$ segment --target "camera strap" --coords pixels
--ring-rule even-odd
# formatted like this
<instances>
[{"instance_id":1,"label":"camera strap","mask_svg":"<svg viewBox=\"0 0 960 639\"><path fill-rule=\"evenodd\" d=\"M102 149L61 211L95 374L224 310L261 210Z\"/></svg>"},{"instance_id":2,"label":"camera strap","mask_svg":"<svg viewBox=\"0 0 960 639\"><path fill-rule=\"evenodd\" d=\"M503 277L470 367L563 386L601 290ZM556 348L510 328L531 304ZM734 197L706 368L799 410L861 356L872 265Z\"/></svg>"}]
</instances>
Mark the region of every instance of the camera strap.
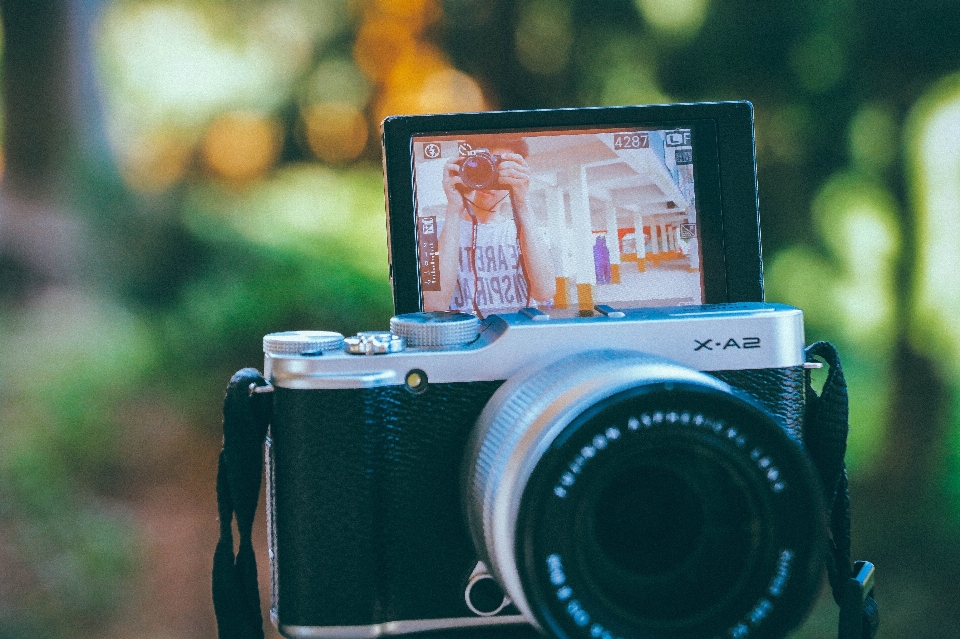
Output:
<instances>
[{"instance_id":1,"label":"camera strap","mask_svg":"<svg viewBox=\"0 0 960 639\"><path fill-rule=\"evenodd\" d=\"M830 535L827 562L827 572L834 599L840 607L838 639L873 639L879 624L878 606L873 596L874 567L870 562L859 561L851 566L851 521L848 482L844 459L849 428L848 419L849 407L847 389L838 353L835 347L827 342L817 342L806 349L806 360L811 363L821 358L829 367L827 378L819 395L813 389L808 370L806 378L806 394L807 402L804 437L804 443L819 473L830 513Z\"/></svg>"},{"instance_id":2,"label":"camera strap","mask_svg":"<svg viewBox=\"0 0 960 639\"><path fill-rule=\"evenodd\" d=\"M259 372L251 368L244 368L232 377L227 388L223 411L223 447L219 456L216 486L220 528L220 536L214 553L212 579L213 600L219 639L263 639L264 635L255 555L251 539L252 529L260 491L264 459L264 443L272 409L271 393L255 392L257 388L271 388ZM235 516L239 539L238 552L234 555L232 524Z\"/></svg>"},{"instance_id":3,"label":"camera strap","mask_svg":"<svg viewBox=\"0 0 960 639\"><path fill-rule=\"evenodd\" d=\"M476 262L476 252L479 222L474 210L475 204L461 193L465 210L468 214L472 225L471 234L471 246L469 255L474 287L471 295L474 312L479 318L484 319L485 315L480 309L477 297L480 279ZM510 194L511 210L514 215L514 223L517 230L517 259L526 289L526 300L523 306L530 307L532 298L530 287L530 281L522 251L521 235L524 231L516 221L516 214L512 194ZM504 200L499 200L494 207L498 206ZM461 289L461 294L466 298L465 291ZM460 286L460 281L458 276L458 286Z\"/></svg>"}]
</instances>

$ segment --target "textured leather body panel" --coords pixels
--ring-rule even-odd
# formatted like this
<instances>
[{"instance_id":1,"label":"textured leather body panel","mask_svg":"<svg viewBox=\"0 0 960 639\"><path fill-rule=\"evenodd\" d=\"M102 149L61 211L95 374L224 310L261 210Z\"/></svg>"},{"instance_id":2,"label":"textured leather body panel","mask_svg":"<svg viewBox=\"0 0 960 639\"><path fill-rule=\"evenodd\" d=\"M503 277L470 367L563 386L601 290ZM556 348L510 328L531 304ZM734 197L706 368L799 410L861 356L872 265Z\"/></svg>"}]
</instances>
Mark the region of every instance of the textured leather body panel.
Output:
<instances>
[{"instance_id":1,"label":"textured leather body panel","mask_svg":"<svg viewBox=\"0 0 960 639\"><path fill-rule=\"evenodd\" d=\"M357 626L396 620L471 617L463 599L465 582L477 560L464 520L460 496L461 465L467 439L480 412L501 381L431 385L419 396L402 387L338 390L277 390L272 430L274 463L273 489L279 623L292 626Z\"/></svg>"},{"instance_id":2,"label":"textured leather body panel","mask_svg":"<svg viewBox=\"0 0 960 639\"><path fill-rule=\"evenodd\" d=\"M756 369L725 371L710 371L709 374L745 392L768 408L776 416L787 431L798 442L802 441L802 423L805 407L805 373L802 366L784 368Z\"/></svg>"},{"instance_id":3,"label":"textured leather body panel","mask_svg":"<svg viewBox=\"0 0 960 639\"><path fill-rule=\"evenodd\" d=\"M401 386L336 390L276 390L272 431L273 475L270 479L276 542L277 606L280 624L291 626L360 626L401 620L472 617L463 600L465 582L478 558L464 522L460 483L464 450L479 413L502 381L429 385L419 396ZM799 367L709 372L715 377L747 393L768 408L799 441L804 404L804 370Z\"/></svg>"}]
</instances>

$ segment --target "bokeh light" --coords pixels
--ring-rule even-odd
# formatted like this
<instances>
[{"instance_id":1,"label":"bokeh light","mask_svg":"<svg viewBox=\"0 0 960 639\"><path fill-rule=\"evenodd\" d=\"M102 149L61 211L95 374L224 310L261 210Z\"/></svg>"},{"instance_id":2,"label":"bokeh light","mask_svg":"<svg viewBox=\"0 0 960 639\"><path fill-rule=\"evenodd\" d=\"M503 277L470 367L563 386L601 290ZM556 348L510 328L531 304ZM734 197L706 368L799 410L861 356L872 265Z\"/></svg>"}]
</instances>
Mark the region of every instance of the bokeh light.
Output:
<instances>
[{"instance_id":1,"label":"bokeh light","mask_svg":"<svg viewBox=\"0 0 960 639\"><path fill-rule=\"evenodd\" d=\"M908 168L913 187L912 197L916 213L917 263L915 290L916 338L925 352L937 352L951 365L955 379L960 379L960 73L943 79L916 106L908 126Z\"/></svg>"},{"instance_id":2,"label":"bokeh light","mask_svg":"<svg viewBox=\"0 0 960 639\"><path fill-rule=\"evenodd\" d=\"M323 251L327 242L334 241L350 247L342 267L374 275L386 281L387 273L382 176L378 166L373 165L355 169L333 169L316 164L300 164L280 169L246 190L227 189L215 184L197 184L189 192L186 221L191 230L199 236L218 242L237 237L260 246L279 248L310 255Z\"/></svg>"},{"instance_id":3,"label":"bokeh light","mask_svg":"<svg viewBox=\"0 0 960 639\"><path fill-rule=\"evenodd\" d=\"M823 186L814 201L812 211L818 235L829 252L825 259L806 244L777 253L767 269L767 296L803 308L808 322L816 327L833 326L848 344L867 347L876 340L887 341L893 339L896 300L894 285L895 268L900 249L899 228L896 221L899 214L895 199L884 186L858 174L838 174Z\"/></svg>"},{"instance_id":4,"label":"bokeh light","mask_svg":"<svg viewBox=\"0 0 960 639\"><path fill-rule=\"evenodd\" d=\"M641 37L623 33L613 34L602 42L594 43L578 53L579 62L594 70L580 91L583 103L608 106L617 105L666 103L670 101L669 97L664 93L659 84L654 53Z\"/></svg>"},{"instance_id":5,"label":"bokeh light","mask_svg":"<svg viewBox=\"0 0 960 639\"><path fill-rule=\"evenodd\" d=\"M417 97L419 113L434 113L468 111L481 111L487 109L487 103L480 87L474 79L467 74L452 68L445 68L428 75Z\"/></svg>"},{"instance_id":6,"label":"bokeh light","mask_svg":"<svg viewBox=\"0 0 960 639\"><path fill-rule=\"evenodd\" d=\"M358 67L377 85L372 107L372 125L376 127L383 118L392 115L485 110L489 105L478 83L470 75L454 68L446 54L429 39L426 34L430 25L441 22L443 14L441 5L434 0L417 0L410 2L395 0L372 0L366 6L353 48L354 58Z\"/></svg>"},{"instance_id":7,"label":"bokeh light","mask_svg":"<svg viewBox=\"0 0 960 639\"><path fill-rule=\"evenodd\" d=\"M119 170L128 185L136 190L149 193L158 193L170 188L183 179L194 157L197 133L194 129L171 128L130 132L116 140L114 151Z\"/></svg>"},{"instance_id":8,"label":"bokeh light","mask_svg":"<svg viewBox=\"0 0 960 639\"><path fill-rule=\"evenodd\" d=\"M883 185L859 173L842 173L836 175L822 187L813 203L813 216L818 237L828 250L826 256L814 250L808 241L777 252L764 271L766 299L787 303L803 309L808 339L816 339L825 334L840 345L846 360L855 359L857 366L845 367L850 388L871 388L872 392L851 393L850 402L851 435L848 444L848 466L860 472L869 472L879 462L889 407L891 377L889 367L892 355L889 347L897 338L895 271L901 247L896 200Z\"/></svg>"},{"instance_id":9,"label":"bokeh light","mask_svg":"<svg viewBox=\"0 0 960 639\"><path fill-rule=\"evenodd\" d=\"M233 111L221 115L214 119L207 130L202 143L201 152L204 165L213 175L233 182L246 183L261 177L271 168L279 155L282 138L282 130L278 121L270 116L248 111Z\"/></svg>"},{"instance_id":10,"label":"bokeh light","mask_svg":"<svg viewBox=\"0 0 960 639\"><path fill-rule=\"evenodd\" d=\"M103 45L108 62L105 70L108 81L115 82L125 107L138 109L141 119L153 122L174 121L184 124L202 124L210 113L244 97L263 96L258 99L270 99L272 74L270 57L251 43L217 37L217 25L226 15L209 16L200 5L154 3L134 5L113 4L105 19Z\"/></svg>"},{"instance_id":11,"label":"bokeh light","mask_svg":"<svg viewBox=\"0 0 960 639\"><path fill-rule=\"evenodd\" d=\"M694 35L699 31L706 19L709 7L709 0L635 0L637 6L645 20L656 30L668 35L689 37Z\"/></svg>"},{"instance_id":12,"label":"bokeh light","mask_svg":"<svg viewBox=\"0 0 960 639\"><path fill-rule=\"evenodd\" d=\"M235 180L249 179L265 171L277 153L272 142L274 125L262 122L259 128L223 117L219 114L239 112L277 113L312 61L313 51L335 36L346 24L345 9L335 0L314 3L298 0L237 5L154 0L145 2L111 2L104 13L97 43L100 75L104 88L106 133L129 184L139 190L155 191L170 188L183 178L195 148L201 147L204 162L214 175ZM239 149L244 147L251 155L228 166L226 138Z\"/></svg>"},{"instance_id":13,"label":"bokeh light","mask_svg":"<svg viewBox=\"0 0 960 639\"><path fill-rule=\"evenodd\" d=\"M449 64L444 54L436 47L428 43L417 43L412 45L401 55L390 63L390 67L383 80L375 108L377 120L381 120L388 115L422 113L419 96L427 79L433 74L448 68Z\"/></svg>"},{"instance_id":14,"label":"bokeh light","mask_svg":"<svg viewBox=\"0 0 960 639\"><path fill-rule=\"evenodd\" d=\"M758 161L767 164L783 163L789 165L798 165L808 157L810 142L811 116L808 108L795 104L781 104L772 108L757 107L755 111L756 146Z\"/></svg>"},{"instance_id":15,"label":"bokeh light","mask_svg":"<svg viewBox=\"0 0 960 639\"><path fill-rule=\"evenodd\" d=\"M342 102L313 103L304 111L303 116L306 137L309 147L319 159L332 163L341 163L355 159L365 148L368 137L368 127L366 118L356 106Z\"/></svg>"},{"instance_id":16,"label":"bokeh light","mask_svg":"<svg viewBox=\"0 0 960 639\"><path fill-rule=\"evenodd\" d=\"M846 63L844 52L838 39L830 33L821 31L809 35L800 40L793 48L791 52L791 63L799 83L812 93L823 93L834 87L843 76L846 70Z\"/></svg>"},{"instance_id":17,"label":"bokeh light","mask_svg":"<svg viewBox=\"0 0 960 639\"><path fill-rule=\"evenodd\" d=\"M408 24L393 18L373 17L362 24L356 36L353 53L358 66L367 76L376 81L383 80L390 72L395 62L406 54L416 43L415 32L411 30Z\"/></svg>"},{"instance_id":18,"label":"bokeh light","mask_svg":"<svg viewBox=\"0 0 960 639\"><path fill-rule=\"evenodd\" d=\"M914 107L906 128L908 176L913 188L911 195L916 217L917 265L914 284L913 340L922 351L937 359L948 375L954 395L949 415L950 423L945 450L947 470L945 479L954 510L960 513L960 72L944 78L928 91Z\"/></svg>"},{"instance_id":19,"label":"bokeh light","mask_svg":"<svg viewBox=\"0 0 960 639\"><path fill-rule=\"evenodd\" d=\"M403 21L412 32L420 33L423 29L437 21L442 14L442 9L436 0L373 0L370 4L373 11Z\"/></svg>"},{"instance_id":20,"label":"bokeh light","mask_svg":"<svg viewBox=\"0 0 960 639\"><path fill-rule=\"evenodd\" d=\"M558 0L532 0L522 5L515 33L515 43L517 58L524 67L534 73L542 75L553 75L559 73L569 64L573 45L573 37L569 4Z\"/></svg>"},{"instance_id":21,"label":"bokeh light","mask_svg":"<svg viewBox=\"0 0 960 639\"><path fill-rule=\"evenodd\" d=\"M869 103L864 105L854 114L849 127L849 143L851 159L857 166L878 173L889 169L897 157L901 147L898 128L895 115L891 107L878 103Z\"/></svg>"},{"instance_id":22,"label":"bokeh light","mask_svg":"<svg viewBox=\"0 0 960 639\"><path fill-rule=\"evenodd\" d=\"M344 57L336 57L322 60L300 89L301 100L306 104L328 102L342 102L362 110L370 99L372 87L370 82L351 59Z\"/></svg>"}]
</instances>

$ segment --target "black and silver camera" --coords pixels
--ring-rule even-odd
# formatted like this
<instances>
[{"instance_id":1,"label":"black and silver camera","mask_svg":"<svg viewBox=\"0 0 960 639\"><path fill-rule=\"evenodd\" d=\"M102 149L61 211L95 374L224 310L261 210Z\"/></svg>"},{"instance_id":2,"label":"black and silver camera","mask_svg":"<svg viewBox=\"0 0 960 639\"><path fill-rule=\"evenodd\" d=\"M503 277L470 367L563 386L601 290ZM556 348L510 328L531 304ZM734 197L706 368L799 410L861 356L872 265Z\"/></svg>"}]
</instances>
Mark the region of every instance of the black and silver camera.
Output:
<instances>
[{"instance_id":1,"label":"black and silver camera","mask_svg":"<svg viewBox=\"0 0 960 639\"><path fill-rule=\"evenodd\" d=\"M369 332L350 338L327 332L279 333L264 337L265 376L275 388L267 474L275 623L289 637L371 637L447 629L478 629L517 624L569 639L781 636L801 620L820 585L826 531L822 491L803 446L804 348L802 312L784 305L747 304L626 310L604 309L594 318L553 319L533 309L484 320L462 313L418 313L393 317L390 333Z\"/></svg>"},{"instance_id":2,"label":"black and silver camera","mask_svg":"<svg viewBox=\"0 0 960 639\"><path fill-rule=\"evenodd\" d=\"M492 154L489 150L481 148L468 151L459 163L459 176L467 187L472 190L497 189L499 182L499 165L502 158L498 155Z\"/></svg>"},{"instance_id":3,"label":"black and silver camera","mask_svg":"<svg viewBox=\"0 0 960 639\"><path fill-rule=\"evenodd\" d=\"M849 504L843 462L847 431L847 392L835 349L822 342L805 351L802 311L763 301L752 108L747 102L389 117L382 124L391 275L395 312L389 331L367 331L351 337L324 331L273 333L264 338L265 374L246 368L232 378L224 405L224 439L217 480L221 533L214 559L213 596L221 638L263 637L252 535L266 439L268 522L274 623L287 638L358 639L426 633L425 638L518 639L726 639L782 638L803 619L818 591L825 566L840 612L840 639L872 638L878 624L871 563L850 564ZM458 156L463 183L478 190L497 186L499 158L489 153L520 137L530 177L522 198L498 201L481 217L445 192L442 179L450 158ZM536 309L516 293L546 272L556 277L555 291L535 297ZM821 394L808 387L806 358L815 354L831 365ZM458 310L469 292L476 309L494 307L485 320ZM231 523L235 514L240 540L236 553Z\"/></svg>"}]
</instances>

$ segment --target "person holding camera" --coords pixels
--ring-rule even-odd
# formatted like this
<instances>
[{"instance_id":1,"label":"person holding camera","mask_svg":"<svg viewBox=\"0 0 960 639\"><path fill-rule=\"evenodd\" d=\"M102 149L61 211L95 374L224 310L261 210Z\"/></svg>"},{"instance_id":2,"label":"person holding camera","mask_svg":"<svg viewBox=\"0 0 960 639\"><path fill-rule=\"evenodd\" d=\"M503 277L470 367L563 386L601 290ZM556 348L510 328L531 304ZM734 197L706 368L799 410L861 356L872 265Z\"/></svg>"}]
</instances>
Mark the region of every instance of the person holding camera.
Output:
<instances>
[{"instance_id":1,"label":"person holding camera","mask_svg":"<svg viewBox=\"0 0 960 639\"><path fill-rule=\"evenodd\" d=\"M522 138L502 139L498 136L487 140L479 138L468 141L471 149L476 149L477 159L487 164L492 177L487 184L474 185L483 188L473 188L464 181L463 165L470 155L450 160L444 165L442 183L447 200L446 213L438 239L439 291L423 291L425 311L461 310L483 317L491 313L508 312L550 301L556 293L555 270L549 243L542 228L537 225L528 198L531 170L526 160L530 149Z\"/></svg>"}]
</instances>

